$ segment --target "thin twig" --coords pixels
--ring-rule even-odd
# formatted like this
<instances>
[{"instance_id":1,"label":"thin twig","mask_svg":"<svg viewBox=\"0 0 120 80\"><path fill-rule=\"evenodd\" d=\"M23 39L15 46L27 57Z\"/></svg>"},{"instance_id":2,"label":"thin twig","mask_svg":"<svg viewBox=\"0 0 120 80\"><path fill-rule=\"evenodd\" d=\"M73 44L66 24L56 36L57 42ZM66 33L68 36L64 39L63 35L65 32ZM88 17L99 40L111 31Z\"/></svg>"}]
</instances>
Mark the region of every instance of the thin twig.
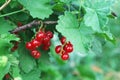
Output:
<instances>
[{"instance_id":1,"label":"thin twig","mask_svg":"<svg viewBox=\"0 0 120 80\"><path fill-rule=\"evenodd\" d=\"M12 0L8 0L0 7L0 11L6 7L11 1Z\"/></svg>"},{"instance_id":2,"label":"thin twig","mask_svg":"<svg viewBox=\"0 0 120 80\"><path fill-rule=\"evenodd\" d=\"M0 16L1 17L9 16L20 12L25 11L25 8L23 8L23 9L12 12L1 15Z\"/></svg>"},{"instance_id":3,"label":"thin twig","mask_svg":"<svg viewBox=\"0 0 120 80\"><path fill-rule=\"evenodd\" d=\"M9 31L10 33L14 33L18 32L22 30L26 30L24 29L35 27L41 24L41 21L35 20L25 25L18 27L13 30ZM58 22L56 21L44 21L43 23L47 25L50 24L56 24Z\"/></svg>"}]
</instances>

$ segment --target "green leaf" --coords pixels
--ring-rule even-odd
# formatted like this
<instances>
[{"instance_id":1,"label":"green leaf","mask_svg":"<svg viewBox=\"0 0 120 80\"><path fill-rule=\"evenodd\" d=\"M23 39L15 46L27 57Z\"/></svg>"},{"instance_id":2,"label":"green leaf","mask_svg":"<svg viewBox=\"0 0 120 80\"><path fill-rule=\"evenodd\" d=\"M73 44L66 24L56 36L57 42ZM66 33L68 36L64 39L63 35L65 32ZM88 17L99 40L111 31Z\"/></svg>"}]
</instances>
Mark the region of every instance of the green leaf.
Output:
<instances>
[{"instance_id":1,"label":"green leaf","mask_svg":"<svg viewBox=\"0 0 120 80\"><path fill-rule=\"evenodd\" d=\"M0 35L0 52L1 50L0 55L4 55L10 53L10 50L9 50L12 46L13 45L9 42L12 40L18 41L20 39L15 36L16 35L10 34L4 34Z\"/></svg>"},{"instance_id":2,"label":"green leaf","mask_svg":"<svg viewBox=\"0 0 120 80\"><path fill-rule=\"evenodd\" d=\"M8 73L10 66L11 65L8 61L8 57L6 56L0 56L0 80L2 80L2 79L6 73Z\"/></svg>"},{"instance_id":3,"label":"green leaf","mask_svg":"<svg viewBox=\"0 0 120 80\"><path fill-rule=\"evenodd\" d=\"M13 66L17 66L19 63L19 61L18 61L16 56L13 54L9 54L8 56L7 54L8 60L11 64Z\"/></svg>"},{"instance_id":4,"label":"green leaf","mask_svg":"<svg viewBox=\"0 0 120 80\"><path fill-rule=\"evenodd\" d=\"M52 6L50 6L50 0L36 0L38 1L31 0L27 1L29 0L19 0L20 3L28 10L29 10L31 15L35 18L37 17L41 19L48 18L51 13L52 15L52 8L51 10ZM31 5L32 5L32 6L31 7Z\"/></svg>"},{"instance_id":5,"label":"green leaf","mask_svg":"<svg viewBox=\"0 0 120 80\"><path fill-rule=\"evenodd\" d=\"M0 67L1 67L3 67L7 65L8 60L7 56L0 56ZM0 72L2 69L0 68Z\"/></svg>"},{"instance_id":6,"label":"green leaf","mask_svg":"<svg viewBox=\"0 0 120 80\"><path fill-rule=\"evenodd\" d=\"M80 65L82 66L78 66L77 68L82 77L88 77L92 79L90 80L96 80L94 70L93 72L90 66L91 65ZM88 80L89 80L89 79L88 78Z\"/></svg>"},{"instance_id":7,"label":"green leaf","mask_svg":"<svg viewBox=\"0 0 120 80\"><path fill-rule=\"evenodd\" d=\"M19 39L16 35L12 34L1 34L0 36L0 40L3 40L9 43L9 42L13 40L18 41L19 41Z\"/></svg>"},{"instance_id":8,"label":"green leaf","mask_svg":"<svg viewBox=\"0 0 120 80\"><path fill-rule=\"evenodd\" d=\"M100 23L99 25L99 20L98 16L95 11L89 8L86 8L86 14L84 18L84 19L86 26L91 27L92 27L93 30L99 32L101 32Z\"/></svg>"},{"instance_id":9,"label":"green leaf","mask_svg":"<svg viewBox=\"0 0 120 80\"><path fill-rule=\"evenodd\" d=\"M101 32L103 27L106 27L104 26L108 23L108 19L107 16L110 12L110 9L114 0L86 0L84 3L84 7L86 11L86 13L84 17L85 26L86 24L87 26L92 27L93 30L97 32Z\"/></svg>"},{"instance_id":10,"label":"green leaf","mask_svg":"<svg viewBox=\"0 0 120 80\"><path fill-rule=\"evenodd\" d=\"M56 29L60 32L63 33L61 34L67 38L67 41L70 41L73 45L75 53L76 52L85 53L85 49L83 44L82 41L81 32L80 31L79 24L75 16L76 15L74 15L69 12L65 12L65 15L60 16L58 21L58 25L56 25Z\"/></svg>"},{"instance_id":11,"label":"green leaf","mask_svg":"<svg viewBox=\"0 0 120 80\"><path fill-rule=\"evenodd\" d=\"M36 69L34 70L33 70L26 74L23 73L22 76L23 80L40 80L40 70Z\"/></svg>"},{"instance_id":12,"label":"green leaf","mask_svg":"<svg viewBox=\"0 0 120 80\"><path fill-rule=\"evenodd\" d=\"M99 40L95 39L94 39L92 43L92 48L91 48L94 53L98 55L102 53L102 45Z\"/></svg>"},{"instance_id":13,"label":"green leaf","mask_svg":"<svg viewBox=\"0 0 120 80\"><path fill-rule=\"evenodd\" d=\"M20 70L18 66L13 66L12 69L12 75L15 80L22 80L21 73L20 75Z\"/></svg>"},{"instance_id":14,"label":"green leaf","mask_svg":"<svg viewBox=\"0 0 120 80\"><path fill-rule=\"evenodd\" d=\"M8 31L15 28L16 26L12 23L10 21L3 19L5 18L0 18L0 34L6 33L10 33Z\"/></svg>"},{"instance_id":15,"label":"green leaf","mask_svg":"<svg viewBox=\"0 0 120 80\"><path fill-rule=\"evenodd\" d=\"M20 44L18 51L19 55L20 55L19 58L20 63L20 67L25 73L29 73L32 69L33 70L36 65L35 59L33 58L31 57L33 56L31 56L29 51L25 49L25 44Z\"/></svg>"}]
</instances>

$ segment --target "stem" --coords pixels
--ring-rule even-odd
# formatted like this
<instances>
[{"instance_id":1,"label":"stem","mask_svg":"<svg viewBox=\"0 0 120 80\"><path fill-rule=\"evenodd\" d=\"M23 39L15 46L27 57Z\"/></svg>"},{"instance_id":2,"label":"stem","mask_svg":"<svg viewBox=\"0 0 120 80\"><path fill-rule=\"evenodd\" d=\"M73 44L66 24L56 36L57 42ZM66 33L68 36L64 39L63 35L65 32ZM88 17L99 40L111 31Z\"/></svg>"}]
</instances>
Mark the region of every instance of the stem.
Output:
<instances>
[{"instance_id":1,"label":"stem","mask_svg":"<svg viewBox=\"0 0 120 80\"><path fill-rule=\"evenodd\" d=\"M62 55L62 52L65 50L63 49L66 44L68 43L66 41L62 46L61 48L60 55Z\"/></svg>"},{"instance_id":2,"label":"stem","mask_svg":"<svg viewBox=\"0 0 120 80\"><path fill-rule=\"evenodd\" d=\"M0 15L0 17L3 17L15 14L21 12L25 10L25 8L22 9L17 11L11 12L6 14Z\"/></svg>"},{"instance_id":3,"label":"stem","mask_svg":"<svg viewBox=\"0 0 120 80\"><path fill-rule=\"evenodd\" d=\"M45 24L47 25L50 24L57 24L57 21L44 21L42 24L42 21L35 20L25 25L21 26L9 31L10 33L14 33L18 32L22 30L26 30L24 29L35 27L41 24L42 27L44 23Z\"/></svg>"},{"instance_id":4,"label":"stem","mask_svg":"<svg viewBox=\"0 0 120 80\"><path fill-rule=\"evenodd\" d=\"M11 1L12 0L8 0L0 7L0 11L6 7Z\"/></svg>"}]
</instances>

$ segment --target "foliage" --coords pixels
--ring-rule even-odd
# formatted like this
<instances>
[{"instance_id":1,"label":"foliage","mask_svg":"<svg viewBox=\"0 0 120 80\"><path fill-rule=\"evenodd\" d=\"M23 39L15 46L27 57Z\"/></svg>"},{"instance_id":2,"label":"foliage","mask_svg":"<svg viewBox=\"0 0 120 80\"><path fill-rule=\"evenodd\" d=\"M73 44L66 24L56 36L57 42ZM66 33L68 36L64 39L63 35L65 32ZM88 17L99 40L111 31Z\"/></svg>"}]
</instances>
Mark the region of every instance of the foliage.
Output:
<instances>
[{"instance_id":1,"label":"foliage","mask_svg":"<svg viewBox=\"0 0 120 80\"><path fill-rule=\"evenodd\" d=\"M7 80L2 78L9 72L11 79L9 80L52 80L66 80L119 80L120 71L119 67L120 61L119 63L120 55L120 18L120 0L11 0L11 2L4 8L0 11L0 80ZM24 25L29 23L34 20L47 21L57 21L57 24L50 24L46 25L45 30L49 30L53 32L54 36L51 41L51 45L49 50L45 51L40 47L37 49L41 52L41 56L39 59L35 59L30 55L30 51L26 49L25 44L31 40L36 33L40 25L39 26L20 31L15 34L11 34L9 31L19 27L18 23ZM61 36L65 36L73 45L75 50L70 54L70 59L64 62L55 52L55 46L59 45ZM14 42L18 42L18 48L14 51L10 51L14 46ZM1 6L8 0L0 0L0 6Z\"/></svg>"}]
</instances>

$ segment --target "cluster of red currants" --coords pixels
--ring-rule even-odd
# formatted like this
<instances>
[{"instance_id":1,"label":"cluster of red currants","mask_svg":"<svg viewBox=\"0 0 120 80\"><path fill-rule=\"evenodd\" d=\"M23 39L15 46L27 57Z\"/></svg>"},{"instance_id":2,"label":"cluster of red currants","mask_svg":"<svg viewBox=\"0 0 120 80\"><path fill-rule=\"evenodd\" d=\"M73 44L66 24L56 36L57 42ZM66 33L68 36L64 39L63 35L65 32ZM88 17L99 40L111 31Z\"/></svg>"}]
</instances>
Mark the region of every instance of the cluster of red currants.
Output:
<instances>
[{"instance_id":1,"label":"cluster of red currants","mask_svg":"<svg viewBox=\"0 0 120 80\"><path fill-rule=\"evenodd\" d=\"M26 48L31 51L31 55L36 59L38 59L41 55L41 54L37 49L38 47L42 45L43 50L48 50L51 44L51 41L50 41L53 37L53 33L50 31L45 32L41 30L40 31L39 30L35 36L35 38L31 40L31 41L26 43Z\"/></svg>"},{"instance_id":2,"label":"cluster of red currants","mask_svg":"<svg viewBox=\"0 0 120 80\"><path fill-rule=\"evenodd\" d=\"M66 38L67 37L62 37L60 40L60 41L62 45L60 45L56 46L55 51L56 53L61 55L62 60L68 60L69 58L69 52L70 54L73 50L73 46L69 40L67 43Z\"/></svg>"},{"instance_id":3,"label":"cluster of red currants","mask_svg":"<svg viewBox=\"0 0 120 80\"><path fill-rule=\"evenodd\" d=\"M15 41L12 42L14 46L11 48L11 50L13 53L16 49L17 50L19 42Z\"/></svg>"}]
</instances>

